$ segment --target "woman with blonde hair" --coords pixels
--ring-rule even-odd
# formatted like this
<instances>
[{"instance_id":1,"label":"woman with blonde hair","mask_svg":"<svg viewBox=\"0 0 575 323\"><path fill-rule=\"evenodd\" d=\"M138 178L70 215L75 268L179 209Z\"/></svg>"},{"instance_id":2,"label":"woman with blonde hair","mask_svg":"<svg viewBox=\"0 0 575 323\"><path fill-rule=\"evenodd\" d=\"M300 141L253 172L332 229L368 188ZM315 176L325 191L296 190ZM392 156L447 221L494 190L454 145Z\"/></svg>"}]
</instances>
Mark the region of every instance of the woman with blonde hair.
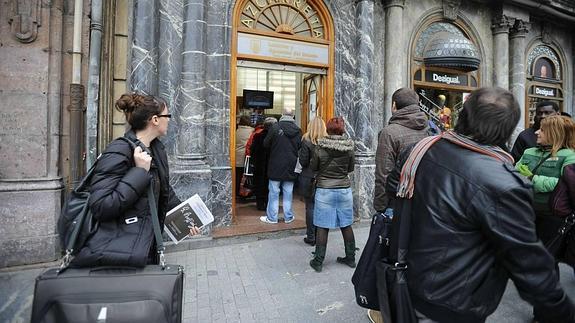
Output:
<instances>
[{"instance_id":1,"label":"woman with blonde hair","mask_svg":"<svg viewBox=\"0 0 575 323\"><path fill-rule=\"evenodd\" d=\"M555 237L563 222L562 218L554 216L549 201L551 195L563 174L565 167L575 164L575 124L572 119L564 116L557 115L547 117L541 121L540 129L536 131L537 139L537 147L527 149L516 165L520 173L532 181L534 190L533 205L536 216L535 221L537 236L545 244ZM533 311L535 320L540 321L538 310ZM557 266L557 258L555 261Z\"/></svg>"},{"instance_id":2,"label":"woman with blonde hair","mask_svg":"<svg viewBox=\"0 0 575 323\"><path fill-rule=\"evenodd\" d=\"M302 240L306 243L310 245L315 245L315 240L316 228L313 223L314 196L313 196L315 173L310 167L311 156L319 140L327 136L326 126L324 120L317 116L308 123L307 131L302 138L302 145L298 152L299 160L303 170L299 176L298 183L300 188L300 192L305 199L306 219L306 237Z\"/></svg>"}]
</instances>

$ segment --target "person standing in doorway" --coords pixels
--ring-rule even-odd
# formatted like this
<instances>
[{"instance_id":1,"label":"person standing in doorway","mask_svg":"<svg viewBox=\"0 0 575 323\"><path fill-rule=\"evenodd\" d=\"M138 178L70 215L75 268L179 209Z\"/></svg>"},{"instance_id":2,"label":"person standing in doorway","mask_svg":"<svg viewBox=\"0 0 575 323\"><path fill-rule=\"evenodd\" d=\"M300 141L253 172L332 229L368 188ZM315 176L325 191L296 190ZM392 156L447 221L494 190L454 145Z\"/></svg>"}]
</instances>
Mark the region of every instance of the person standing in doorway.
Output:
<instances>
[{"instance_id":1,"label":"person standing in doorway","mask_svg":"<svg viewBox=\"0 0 575 323\"><path fill-rule=\"evenodd\" d=\"M268 177L267 172L269 157L269 150L262 145L269 130L278 120L273 117L267 117L261 126L258 125L252 136L252 141L250 148L251 158L253 159L254 169L253 175L254 193L256 197L256 204L257 210L264 211L266 210L268 201Z\"/></svg>"},{"instance_id":2,"label":"person standing in doorway","mask_svg":"<svg viewBox=\"0 0 575 323\"><path fill-rule=\"evenodd\" d=\"M269 149L268 175L269 179L268 190L269 188L268 203L265 216L260 217L260 221L265 223L274 224L278 223L279 201L280 187L283 195L283 210L285 223L291 223L295 217L292 208L292 200L294 183L297 177L295 171L298 155L298 151L301 144L301 130L295 123L293 108L285 108L282 116L278 123L274 124L264 139L264 147Z\"/></svg>"},{"instance_id":3,"label":"person standing in doorway","mask_svg":"<svg viewBox=\"0 0 575 323\"><path fill-rule=\"evenodd\" d=\"M542 101L537 103L535 113L534 122L533 126L529 128L522 131L518 136L512 148L511 153L515 161L518 161L523 155L526 149L534 147L537 145L537 138L536 131L539 130L540 126L542 120L549 116L558 115L560 114L559 107L557 103L553 101Z\"/></svg>"},{"instance_id":4,"label":"person standing in doorway","mask_svg":"<svg viewBox=\"0 0 575 323\"><path fill-rule=\"evenodd\" d=\"M239 192L240 184L244 171L245 156L245 152L246 144L252 133L254 129L251 127L250 120L249 116L241 116L238 123L238 126L236 130L236 145L235 154L236 158L235 162L236 170L236 183L235 187L236 191L236 196L240 197Z\"/></svg>"}]
</instances>

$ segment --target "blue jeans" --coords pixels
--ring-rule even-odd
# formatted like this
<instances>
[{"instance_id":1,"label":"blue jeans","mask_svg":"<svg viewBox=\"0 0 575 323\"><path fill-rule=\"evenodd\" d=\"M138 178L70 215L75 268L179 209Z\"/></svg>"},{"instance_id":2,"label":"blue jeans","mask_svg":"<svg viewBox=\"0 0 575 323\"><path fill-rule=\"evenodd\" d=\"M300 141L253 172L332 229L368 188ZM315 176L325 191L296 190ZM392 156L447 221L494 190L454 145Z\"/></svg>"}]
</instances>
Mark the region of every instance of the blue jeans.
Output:
<instances>
[{"instance_id":1,"label":"blue jeans","mask_svg":"<svg viewBox=\"0 0 575 323\"><path fill-rule=\"evenodd\" d=\"M273 222L278 222L279 201L280 185L282 190L283 198L283 204L284 220L291 220L294 216L292 209L292 201L294 181L277 181L269 180L268 189L269 187L268 203L266 211L266 215L268 219Z\"/></svg>"}]
</instances>

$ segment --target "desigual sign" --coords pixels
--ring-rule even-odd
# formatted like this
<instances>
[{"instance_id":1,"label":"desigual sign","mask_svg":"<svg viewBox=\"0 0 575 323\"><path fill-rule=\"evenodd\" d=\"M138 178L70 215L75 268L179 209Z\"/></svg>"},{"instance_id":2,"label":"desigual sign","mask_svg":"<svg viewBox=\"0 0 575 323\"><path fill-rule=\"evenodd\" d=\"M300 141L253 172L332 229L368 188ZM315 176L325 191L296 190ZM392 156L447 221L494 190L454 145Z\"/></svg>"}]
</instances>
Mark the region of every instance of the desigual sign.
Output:
<instances>
[{"instance_id":1,"label":"desigual sign","mask_svg":"<svg viewBox=\"0 0 575 323\"><path fill-rule=\"evenodd\" d=\"M537 87L536 85L535 89L534 94L543 96L548 97L555 97L555 89L542 87Z\"/></svg>"},{"instance_id":2,"label":"desigual sign","mask_svg":"<svg viewBox=\"0 0 575 323\"><path fill-rule=\"evenodd\" d=\"M440 83L449 85L468 86L468 79L467 75L459 75L429 71L426 71L426 81L431 82Z\"/></svg>"}]
</instances>

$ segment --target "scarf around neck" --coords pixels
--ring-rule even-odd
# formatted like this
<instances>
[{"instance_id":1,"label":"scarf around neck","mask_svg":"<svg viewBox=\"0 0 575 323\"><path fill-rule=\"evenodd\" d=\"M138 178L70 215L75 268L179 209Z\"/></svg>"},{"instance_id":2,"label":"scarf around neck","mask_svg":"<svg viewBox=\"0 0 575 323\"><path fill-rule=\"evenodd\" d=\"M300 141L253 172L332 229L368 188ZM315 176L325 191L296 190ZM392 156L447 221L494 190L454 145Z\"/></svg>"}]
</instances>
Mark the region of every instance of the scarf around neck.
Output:
<instances>
[{"instance_id":1,"label":"scarf around neck","mask_svg":"<svg viewBox=\"0 0 575 323\"><path fill-rule=\"evenodd\" d=\"M492 157L504 163L508 162L512 164L514 161L511 155L499 147L495 146L480 144L465 136L458 134L453 131L448 131L440 135L427 137L418 142L414 147L402 168L400 178L398 189L397 196L403 198L410 198L413 196L415 181L415 177L417 169L423 157L430 147L441 139L445 139L452 143L469 150Z\"/></svg>"}]
</instances>

